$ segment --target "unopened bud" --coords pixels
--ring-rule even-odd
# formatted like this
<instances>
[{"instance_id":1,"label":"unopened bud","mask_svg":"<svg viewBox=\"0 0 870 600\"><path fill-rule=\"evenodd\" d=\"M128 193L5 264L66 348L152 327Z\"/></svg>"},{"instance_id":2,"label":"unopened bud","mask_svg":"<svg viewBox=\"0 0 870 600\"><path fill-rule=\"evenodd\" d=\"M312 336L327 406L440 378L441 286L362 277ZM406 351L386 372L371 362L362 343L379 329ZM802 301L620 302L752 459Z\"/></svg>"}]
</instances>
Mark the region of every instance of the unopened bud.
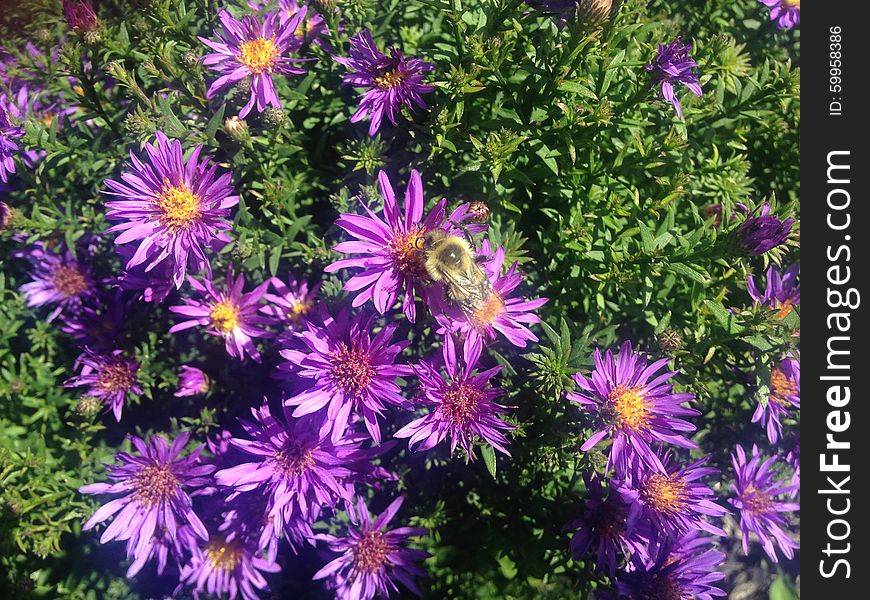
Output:
<instances>
[{"instance_id":1,"label":"unopened bud","mask_svg":"<svg viewBox=\"0 0 870 600\"><path fill-rule=\"evenodd\" d=\"M676 330L670 329L665 329L658 335L658 344L660 349L665 352L672 352L681 348L682 346L682 338Z\"/></svg>"},{"instance_id":2,"label":"unopened bud","mask_svg":"<svg viewBox=\"0 0 870 600\"><path fill-rule=\"evenodd\" d=\"M8 226L11 221L12 216L10 207L4 202L0 201L0 231L5 230Z\"/></svg>"},{"instance_id":3,"label":"unopened bud","mask_svg":"<svg viewBox=\"0 0 870 600\"><path fill-rule=\"evenodd\" d=\"M240 141L246 140L249 136L249 131L246 121L237 116L233 116L226 119L224 124L224 128L227 133L233 140Z\"/></svg>"},{"instance_id":4,"label":"unopened bud","mask_svg":"<svg viewBox=\"0 0 870 600\"><path fill-rule=\"evenodd\" d=\"M189 50L184 52L181 56L181 61L184 66L189 68L193 67L197 65L199 61L199 56L195 51Z\"/></svg>"},{"instance_id":5,"label":"unopened bud","mask_svg":"<svg viewBox=\"0 0 870 600\"><path fill-rule=\"evenodd\" d=\"M91 418L97 415L102 408L103 404L99 398L92 396L82 396L77 403L75 411L79 415L86 418Z\"/></svg>"},{"instance_id":6,"label":"unopened bud","mask_svg":"<svg viewBox=\"0 0 870 600\"><path fill-rule=\"evenodd\" d=\"M485 202L479 200L471 202L469 209L469 214L472 221L478 223L485 223L488 219L491 211Z\"/></svg>"},{"instance_id":7,"label":"unopened bud","mask_svg":"<svg viewBox=\"0 0 870 600\"><path fill-rule=\"evenodd\" d=\"M70 28L78 33L82 33L94 31L99 27L99 21L90 3L84 0L63 0L63 8L65 19Z\"/></svg>"},{"instance_id":8,"label":"unopened bud","mask_svg":"<svg viewBox=\"0 0 870 600\"><path fill-rule=\"evenodd\" d=\"M286 114L284 110L280 108L267 107L263 114L263 123L268 127L273 128L282 126L287 120Z\"/></svg>"}]
</instances>

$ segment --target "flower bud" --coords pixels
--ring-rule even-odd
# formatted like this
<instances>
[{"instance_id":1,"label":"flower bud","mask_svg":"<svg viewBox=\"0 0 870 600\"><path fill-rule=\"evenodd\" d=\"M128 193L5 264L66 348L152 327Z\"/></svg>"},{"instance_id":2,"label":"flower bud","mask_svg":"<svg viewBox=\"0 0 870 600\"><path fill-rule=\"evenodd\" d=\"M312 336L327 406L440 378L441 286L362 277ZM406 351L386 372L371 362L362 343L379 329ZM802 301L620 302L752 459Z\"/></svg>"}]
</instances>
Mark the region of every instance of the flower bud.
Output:
<instances>
[{"instance_id":1,"label":"flower bud","mask_svg":"<svg viewBox=\"0 0 870 600\"><path fill-rule=\"evenodd\" d=\"M270 128L276 128L285 124L287 120L286 112L281 108L267 107L263 114L263 124Z\"/></svg>"},{"instance_id":2,"label":"flower bud","mask_svg":"<svg viewBox=\"0 0 870 600\"><path fill-rule=\"evenodd\" d=\"M87 418L91 418L97 415L102 408L103 404L99 398L87 395L81 397L77 403L75 410L78 415Z\"/></svg>"},{"instance_id":3,"label":"flower bud","mask_svg":"<svg viewBox=\"0 0 870 600\"><path fill-rule=\"evenodd\" d=\"M469 208L469 214L472 221L478 223L483 223L488 220L490 213L489 208L485 202L477 200L470 203Z\"/></svg>"},{"instance_id":4,"label":"flower bud","mask_svg":"<svg viewBox=\"0 0 870 600\"><path fill-rule=\"evenodd\" d=\"M237 116L233 116L226 119L224 124L224 128L228 135L234 140L240 142L245 141L249 136L249 130L246 121Z\"/></svg>"},{"instance_id":5,"label":"flower bud","mask_svg":"<svg viewBox=\"0 0 870 600\"><path fill-rule=\"evenodd\" d=\"M70 28L78 33L82 33L94 31L99 28L99 21L90 3L84 0L63 0L63 8L65 19Z\"/></svg>"},{"instance_id":6,"label":"flower bud","mask_svg":"<svg viewBox=\"0 0 870 600\"><path fill-rule=\"evenodd\" d=\"M658 335L657 340L660 349L664 352L669 353L679 349L682 347L682 338L676 330L667 328Z\"/></svg>"}]
</instances>

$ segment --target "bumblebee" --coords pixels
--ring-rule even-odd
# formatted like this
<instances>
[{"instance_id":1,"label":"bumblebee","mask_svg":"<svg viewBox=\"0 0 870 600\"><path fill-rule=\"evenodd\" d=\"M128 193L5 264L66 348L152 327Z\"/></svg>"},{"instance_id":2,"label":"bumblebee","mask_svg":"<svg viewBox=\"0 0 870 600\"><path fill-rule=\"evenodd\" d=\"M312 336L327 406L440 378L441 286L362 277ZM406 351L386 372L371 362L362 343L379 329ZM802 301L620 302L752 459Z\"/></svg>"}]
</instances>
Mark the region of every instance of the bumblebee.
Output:
<instances>
[{"instance_id":1,"label":"bumblebee","mask_svg":"<svg viewBox=\"0 0 870 600\"><path fill-rule=\"evenodd\" d=\"M431 281L445 284L447 298L458 306L466 314L473 314L484 306L492 294L493 288L484 270L479 264L477 255L467 240L462 237L450 234L442 229L434 229L424 234L425 238L424 250L425 256L425 267Z\"/></svg>"}]
</instances>

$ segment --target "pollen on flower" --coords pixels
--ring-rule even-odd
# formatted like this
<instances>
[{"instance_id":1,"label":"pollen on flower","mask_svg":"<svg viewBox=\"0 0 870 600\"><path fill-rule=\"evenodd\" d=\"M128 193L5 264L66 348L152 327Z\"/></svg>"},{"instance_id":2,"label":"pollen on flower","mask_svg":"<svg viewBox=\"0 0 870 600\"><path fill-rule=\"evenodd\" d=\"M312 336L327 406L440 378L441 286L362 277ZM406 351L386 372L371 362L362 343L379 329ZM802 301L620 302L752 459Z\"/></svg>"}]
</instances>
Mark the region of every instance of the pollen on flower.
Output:
<instances>
[{"instance_id":1,"label":"pollen on flower","mask_svg":"<svg viewBox=\"0 0 870 600\"><path fill-rule=\"evenodd\" d=\"M790 8L800 8L800 0L782 0L782 4L787 7Z\"/></svg>"},{"instance_id":2,"label":"pollen on flower","mask_svg":"<svg viewBox=\"0 0 870 600\"><path fill-rule=\"evenodd\" d=\"M479 403L484 398L481 389L467 383L459 383L453 385L445 391L440 409L443 416L455 426L463 428L477 416Z\"/></svg>"},{"instance_id":3,"label":"pollen on flower","mask_svg":"<svg viewBox=\"0 0 870 600\"><path fill-rule=\"evenodd\" d=\"M264 71L269 71L275 62L280 56L280 52L274 42L274 39L268 39L259 37L249 41L239 44L240 52L238 60L248 68L252 74L259 74Z\"/></svg>"},{"instance_id":4,"label":"pollen on flower","mask_svg":"<svg viewBox=\"0 0 870 600\"><path fill-rule=\"evenodd\" d=\"M757 515L762 515L770 511L772 507L772 503L769 495L763 493L758 490L750 483L744 490L740 498L742 506L742 511Z\"/></svg>"},{"instance_id":5,"label":"pollen on flower","mask_svg":"<svg viewBox=\"0 0 870 600\"><path fill-rule=\"evenodd\" d=\"M777 316L780 320L785 318L787 316L794 310L794 306L792 300L785 300L780 306L777 312Z\"/></svg>"},{"instance_id":6,"label":"pollen on flower","mask_svg":"<svg viewBox=\"0 0 870 600\"><path fill-rule=\"evenodd\" d=\"M64 265L62 264L55 267L52 271L52 284L55 289L64 296L68 298L76 296L86 291L88 287L87 281L79 269L73 265Z\"/></svg>"},{"instance_id":7,"label":"pollen on flower","mask_svg":"<svg viewBox=\"0 0 870 600\"><path fill-rule=\"evenodd\" d=\"M668 576L664 576L656 579L648 596L645 597L653 598L657 600L684 600L687 596L679 582Z\"/></svg>"},{"instance_id":8,"label":"pollen on flower","mask_svg":"<svg viewBox=\"0 0 870 600\"><path fill-rule=\"evenodd\" d=\"M105 364L100 369L96 384L97 388L113 393L123 392L128 390L134 386L136 382L136 369L135 364L128 360L120 359Z\"/></svg>"},{"instance_id":9,"label":"pollen on flower","mask_svg":"<svg viewBox=\"0 0 870 600\"><path fill-rule=\"evenodd\" d=\"M423 226L415 225L406 233L395 232L388 245L388 250L396 268L412 278L423 279L427 277L427 272L425 266L424 246L425 242L424 235L426 230Z\"/></svg>"},{"instance_id":10,"label":"pollen on flower","mask_svg":"<svg viewBox=\"0 0 870 600\"><path fill-rule=\"evenodd\" d=\"M349 348L342 341L340 350L330 353L331 365L329 377L346 396L357 398L362 391L367 388L375 374L374 369L366 352L355 347Z\"/></svg>"},{"instance_id":11,"label":"pollen on flower","mask_svg":"<svg viewBox=\"0 0 870 600\"><path fill-rule=\"evenodd\" d=\"M171 500L180 484L177 478L171 471L168 464L152 464L139 470L133 478L132 486L134 490L134 497L139 504L147 508L156 504L165 503Z\"/></svg>"},{"instance_id":12,"label":"pollen on flower","mask_svg":"<svg viewBox=\"0 0 870 600\"><path fill-rule=\"evenodd\" d=\"M650 416L650 404L640 390L643 388L630 388L624 384L620 384L611 391L608 398L610 405L621 428L637 432L646 430L649 424Z\"/></svg>"},{"instance_id":13,"label":"pollen on flower","mask_svg":"<svg viewBox=\"0 0 870 600\"><path fill-rule=\"evenodd\" d=\"M206 547L206 555L213 569L229 572L236 568L240 563L244 553L242 545L236 540L228 541L223 538L219 537L214 539L210 539Z\"/></svg>"},{"instance_id":14,"label":"pollen on flower","mask_svg":"<svg viewBox=\"0 0 870 600\"><path fill-rule=\"evenodd\" d=\"M799 390L796 382L791 380L778 368L771 369L771 391L768 397L768 400L777 404L785 406L790 405L788 397L793 396L798 394Z\"/></svg>"},{"instance_id":15,"label":"pollen on flower","mask_svg":"<svg viewBox=\"0 0 870 600\"><path fill-rule=\"evenodd\" d=\"M375 84L381 89L392 89L400 86L407 74L401 71L397 68L394 68L381 75L374 78Z\"/></svg>"},{"instance_id":16,"label":"pollen on flower","mask_svg":"<svg viewBox=\"0 0 870 600\"><path fill-rule=\"evenodd\" d=\"M469 320L472 326L476 328L484 328L490 326L495 320L499 316L505 311L505 305L504 301L498 292L492 291L487 299L482 305L469 316Z\"/></svg>"},{"instance_id":17,"label":"pollen on flower","mask_svg":"<svg viewBox=\"0 0 870 600\"><path fill-rule=\"evenodd\" d=\"M295 443L291 443L276 452L275 456L275 460L285 476L297 477L303 473L315 463L310 449L304 448Z\"/></svg>"},{"instance_id":18,"label":"pollen on flower","mask_svg":"<svg viewBox=\"0 0 870 600\"><path fill-rule=\"evenodd\" d=\"M365 534L359 541L354 549L354 565L355 569L364 573L371 573L380 569L385 562L390 548L389 542L381 532L375 531Z\"/></svg>"},{"instance_id":19,"label":"pollen on flower","mask_svg":"<svg viewBox=\"0 0 870 600\"><path fill-rule=\"evenodd\" d=\"M171 184L165 179L161 192L156 196L155 203L160 211L160 223L172 233L182 230L186 231L202 219L202 203L199 196L191 191L184 182L176 186Z\"/></svg>"},{"instance_id":20,"label":"pollen on flower","mask_svg":"<svg viewBox=\"0 0 870 600\"><path fill-rule=\"evenodd\" d=\"M627 507L610 503L605 503L597 513L594 525L596 531L602 538L612 540L619 540L626 531L626 527L628 512Z\"/></svg>"},{"instance_id":21,"label":"pollen on flower","mask_svg":"<svg viewBox=\"0 0 870 600\"><path fill-rule=\"evenodd\" d=\"M287 317L295 324L299 324L301 320L309 314L312 307L312 303L301 300L296 300L290 309L287 313Z\"/></svg>"},{"instance_id":22,"label":"pollen on flower","mask_svg":"<svg viewBox=\"0 0 870 600\"><path fill-rule=\"evenodd\" d=\"M686 505L687 485L682 479L665 475L660 473L654 473L648 478L641 491L641 495L647 503L659 512L672 514L677 513Z\"/></svg>"},{"instance_id":23,"label":"pollen on flower","mask_svg":"<svg viewBox=\"0 0 870 600\"><path fill-rule=\"evenodd\" d=\"M238 322L239 312L238 308L230 299L226 299L212 306L210 313L210 319L213 326L216 330L225 335L231 333L238 327L239 321Z\"/></svg>"}]
</instances>

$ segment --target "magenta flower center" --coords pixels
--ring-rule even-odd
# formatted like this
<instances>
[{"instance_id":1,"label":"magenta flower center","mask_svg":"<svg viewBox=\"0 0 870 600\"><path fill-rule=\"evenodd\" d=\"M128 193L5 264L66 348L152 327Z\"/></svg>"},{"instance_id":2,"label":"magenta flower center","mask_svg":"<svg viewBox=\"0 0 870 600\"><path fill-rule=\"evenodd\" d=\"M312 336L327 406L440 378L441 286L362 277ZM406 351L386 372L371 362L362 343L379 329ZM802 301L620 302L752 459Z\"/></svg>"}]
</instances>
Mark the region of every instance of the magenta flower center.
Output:
<instances>
[{"instance_id":1,"label":"magenta flower center","mask_svg":"<svg viewBox=\"0 0 870 600\"><path fill-rule=\"evenodd\" d=\"M456 427L464 428L477 417L479 405L484 396L483 392L478 388L465 382L452 385L445 391L440 409L442 415Z\"/></svg>"},{"instance_id":2,"label":"magenta flower center","mask_svg":"<svg viewBox=\"0 0 870 600\"><path fill-rule=\"evenodd\" d=\"M96 383L96 387L102 390L112 393L124 392L132 388L136 381L135 370L134 364L129 361L123 360L117 360L102 365L99 372Z\"/></svg>"},{"instance_id":3,"label":"magenta flower center","mask_svg":"<svg viewBox=\"0 0 870 600\"><path fill-rule=\"evenodd\" d=\"M160 211L159 221L169 232L174 234L179 231L188 231L202 219L202 204L199 196L191 191L184 182L175 187L165 180L162 190L157 196L154 203Z\"/></svg>"},{"instance_id":4,"label":"magenta flower center","mask_svg":"<svg viewBox=\"0 0 870 600\"><path fill-rule=\"evenodd\" d=\"M342 342L339 350L328 355L332 364L328 376L346 396L354 398L358 397L362 391L366 389L375 375L375 371L371 364L369 356L366 352L355 347L349 348Z\"/></svg>"},{"instance_id":5,"label":"magenta flower center","mask_svg":"<svg viewBox=\"0 0 870 600\"><path fill-rule=\"evenodd\" d=\"M52 270L51 277L51 281L53 286L59 293L68 298L76 296L86 291L88 287L86 279L76 266L72 265L58 265Z\"/></svg>"},{"instance_id":6,"label":"magenta flower center","mask_svg":"<svg viewBox=\"0 0 870 600\"><path fill-rule=\"evenodd\" d=\"M753 515L763 515L769 512L772 507L772 503L768 494L758 490L751 484L746 486L740 498L742 506L742 510Z\"/></svg>"},{"instance_id":7,"label":"magenta flower center","mask_svg":"<svg viewBox=\"0 0 870 600\"><path fill-rule=\"evenodd\" d=\"M180 483L176 477L171 471L168 464L152 464L139 470L133 478L134 497L139 504L147 508L157 504L162 504L168 502L174 494Z\"/></svg>"},{"instance_id":8,"label":"magenta flower center","mask_svg":"<svg viewBox=\"0 0 870 600\"><path fill-rule=\"evenodd\" d=\"M424 240L425 227L416 225L406 232L395 231L393 236L388 245L388 251L394 263L395 267L408 276L419 279L425 279L428 275L425 267Z\"/></svg>"},{"instance_id":9,"label":"magenta flower center","mask_svg":"<svg viewBox=\"0 0 870 600\"><path fill-rule=\"evenodd\" d=\"M387 71L381 75L373 79L378 88L386 90L389 89L393 89L400 86L403 80L407 77L407 73L400 71L398 67L396 67Z\"/></svg>"},{"instance_id":10,"label":"magenta flower center","mask_svg":"<svg viewBox=\"0 0 870 600\"><path fill-rule=\"evenodd\" d=\"M505 310L505 304L498 292L492 291L486 301L479 308L469 315L469 320L472 326L478 329L489 327Z\"/></svg>"},{"instance_id":11,"label":"magenta flower center","mask_svg":"<svg viewBox=\"0 0 870 600\"><path fill-rule=\"evenodd\" d=\"M608 396L608 400L617 422L617 427L623 429L635 432L648 430L650 417L650 404L645 395L641 393L642 388L630 388L624 384L620 384L613 389Z\"/></svg>"},{"instance_id":12,"label":"magenta flower center","mask_svg":"<svg viewBox=\"0 0 870 600\"><path fill-rule=\"evenodd\" d=\"M213 327L222 334L227 335L234 331L239 326L239 311L237 306L230 299L226 299L212 306L210 313L210 319Z\"/></svg>"},{"instance_id":13,"label":"magenta flower center","mask_svg":"<svg viewBox=\"0 0 870 600\"><path fill-rule=\"evenodd\" d=\"M771 391L768 397L768 402L773 402L781 406L788 406L791 404L788 399L791 396L797 395L799 390L796 382L789 379L780 369L775 368L771 370Z\"/></svg>"},{"instance_id":14,"label":"magenta flower center","mask_svg":"<svg viewBox=\"0 0 870 600\"><path fill-rule=\"evenodd\" d=\"M386 560L390 545L383 533L376 531L365 533L353 550L354 556L354 565L356 570L366 573L371 573L381 569Z\"/></svg>"},{"instance_id":15,"label":"magenta flower center","mask_svg":"<svg viewBox=\"0 0 870 600\"><path fill-rule=\"evenodd\" d=\"M683 600L686 596L681 585L671 577L664 576L656 579L648 593L643 596L644 599L655 600Z\"/></svg>"},{"instance_id":16,"label":"magenta flower center","mask_svg":"<svg viewBox=\"0 0 870 600\"><path fill-rule=\"evenodd\" d=\"M682 479L665 475L660 473L655 473L648 478L640 492L646 504L650 506L660 513L673 514L680 512L687 502L688 491L686 483Z\"/></svg>"},{"instance_id":17,"label":"magenta flower center","mask_svg":"<svg viewBox=\"0 0 870 600\"><path fill-rule=\"evenodd\" d=\"M240 54L237 59L248 68L252 74L259 74L264 71L269 71L275 62L280 56L280 52L274 42L274 38L268 39L262 37L258 37L254 39L240 44Z\"/></svg>"},{"instance_id":18,"label":"magenta flower center","mask_svg":"<svg viewBox=\"0 0 870 600\"><path fill-rule=\"evenodd\" d=\"M240 563L244 554L241 544L237 540L229 541L222 538L217 538L208 542L206 549L206 555L214 570L221 570L229 572L235 569Z\"/></svg>"},{"instance_id":19,"label":"magenta flower center","mask_svg":"<svg viewBox=\"0 0 870 600\"><path fill-rule=\"evenodd\" d=\"M311 450L303 447L295 443L291 443L275 453L275 459L283 474L288 477L298 477L315 464Z\"/></svg>"}]
</instances>

